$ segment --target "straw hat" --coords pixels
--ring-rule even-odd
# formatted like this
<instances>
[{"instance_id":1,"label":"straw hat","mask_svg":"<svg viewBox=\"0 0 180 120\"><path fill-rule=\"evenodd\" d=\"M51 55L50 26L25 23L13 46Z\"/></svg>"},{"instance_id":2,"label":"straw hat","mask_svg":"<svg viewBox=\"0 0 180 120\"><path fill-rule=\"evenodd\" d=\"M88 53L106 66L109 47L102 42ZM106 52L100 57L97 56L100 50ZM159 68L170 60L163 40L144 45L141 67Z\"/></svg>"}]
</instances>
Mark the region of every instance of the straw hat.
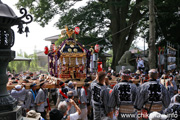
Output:
<instances>
[{"instance_id":1,"label":"straw hat","mask_svg":"<svg viewBox=\"0 0 180 120\"><path fill-rule=\"evenodd\" d=\"M136 74L140 74L140 70L138 70L137 69Z\"/></svg>"},{"instance_id":2,"label":"straw hat","mask_svg":"<svg viewBox=\"0 0 180 120\"><path fill-rule=\"evenodd\" d=\"M26 112L26 117L29 118L39 119L41 116L41 114L40 113L36 113L34 110L30 110L27 114Z\"/></svg>"}]
</instances>

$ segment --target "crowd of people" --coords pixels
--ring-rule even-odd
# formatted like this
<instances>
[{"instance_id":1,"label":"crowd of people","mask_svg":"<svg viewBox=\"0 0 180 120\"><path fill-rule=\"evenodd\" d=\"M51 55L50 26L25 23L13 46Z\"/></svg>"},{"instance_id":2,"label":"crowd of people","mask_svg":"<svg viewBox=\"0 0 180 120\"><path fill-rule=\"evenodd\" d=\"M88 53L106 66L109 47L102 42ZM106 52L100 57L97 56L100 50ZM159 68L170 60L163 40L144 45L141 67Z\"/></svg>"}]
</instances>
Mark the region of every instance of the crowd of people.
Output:
<instances>
[{"instance_id":1,"label":"crowd of people","mask_svg":"<svg viewBox=\"0 0 180 120\"><path fill-rule=\"evenodd\" d=\"M42 118L46 120L47 118L47 114L49 114L50 120L93 120L135 120L139 119L148 120L164 120L168 119L173 120L180 120L180 93L179 89L180 75L179 70L172 73L164 73L161 77L156 69L152 69L147 73L143 75L143 70L139 70L135 73L131 73L130 70L124 70L117 74L115 71L100 72L96 73L96 78L93 80L85 80L83 87L77 87L77 83L70 80L66 81L66 83L60 80L58 88L46 89L48 75L39 73L35 73L25 72L21 74L17 74L13 75L10 73L8 73L9 79L12 83L18 83L18 79L24 79L22 83L16 85L14 89L10 90L9 92L13 97L17 99L18 105L22 107L23 111L23 116L27 116L33 113L40 113ZM30 89L26 89L26 84L30 78L32 79L40 81L40 87L38 90L36 82L31 83ZM50 108L50 102L53 102L54 106L51 110ZM110 82L116 78L116 84Z\"/></svg>"}]
</instances>

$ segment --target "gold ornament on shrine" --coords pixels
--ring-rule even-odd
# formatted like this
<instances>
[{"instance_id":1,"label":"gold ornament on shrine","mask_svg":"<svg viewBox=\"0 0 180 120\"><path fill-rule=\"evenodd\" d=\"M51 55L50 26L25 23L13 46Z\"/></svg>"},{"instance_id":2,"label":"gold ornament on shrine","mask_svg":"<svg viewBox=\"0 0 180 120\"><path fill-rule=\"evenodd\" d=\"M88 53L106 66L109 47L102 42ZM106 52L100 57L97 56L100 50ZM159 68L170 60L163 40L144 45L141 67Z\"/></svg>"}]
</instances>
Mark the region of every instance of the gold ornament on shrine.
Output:
<instances>
[{"instance_id":1,"label":"gold ornament on shrine","mask_svg":"<svg viewBox=\"0 0 180 120\"><path fill-rule=\"evenodd\" d=\"M74 33L74 30L70 29L69 31L67 26L65 26L66 32L66 33L70 39L71 37Z\"/></svg>"}]
</instances>

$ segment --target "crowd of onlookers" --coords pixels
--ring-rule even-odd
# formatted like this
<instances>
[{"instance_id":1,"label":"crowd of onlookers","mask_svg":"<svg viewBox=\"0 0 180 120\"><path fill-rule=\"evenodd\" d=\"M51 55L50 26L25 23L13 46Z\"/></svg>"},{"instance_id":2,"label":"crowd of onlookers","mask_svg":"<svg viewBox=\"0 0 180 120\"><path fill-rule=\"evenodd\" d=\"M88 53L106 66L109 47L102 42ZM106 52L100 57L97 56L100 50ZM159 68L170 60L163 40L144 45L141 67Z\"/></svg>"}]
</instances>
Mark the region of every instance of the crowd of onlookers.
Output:
<instances>
[{"instance_id":1,"label":"crowd of onlookers","mask_svg":"<svg viewBox=\"0 0 180 120\"><path fill-rule=\"evenodd\" d=\"M94 80L89 74L82 87L77 87L77 83L70 80L65 81L67 82L60 81L57 88L46 89L46 85L49 83L45 82L52 76L38 72L25 72L18 74L12 74L8 71L7 74L11 85L12 84L16 84L15 88L9 91L12 96L17 99L18 105L22 107L23 113L22 111L23 116L32 117L39 116L44 119L48 119L48 114L51 120L75 120L79 119L84 120L120 120L118 119L127 120L145 119L156 120L166 119L179 120L180 118L180 85L180 75L179 71L168 72L161 75L155 69L151 69L148 73L144 73L140 70L138 70L134 73L131 73L130 70L123 70L118 73L114 71L100 72L96 73L96 77ZM35 81L30 83L30 89L26 89L26 84L33 80ZM40 84L40 88L37 89L37 80ZM23 82L19 83L18 80L23 80ZM117 82L112 84L111 81L115 81ZM54 107L51 106L52 102Z\"/></svg>"}]
</instances>

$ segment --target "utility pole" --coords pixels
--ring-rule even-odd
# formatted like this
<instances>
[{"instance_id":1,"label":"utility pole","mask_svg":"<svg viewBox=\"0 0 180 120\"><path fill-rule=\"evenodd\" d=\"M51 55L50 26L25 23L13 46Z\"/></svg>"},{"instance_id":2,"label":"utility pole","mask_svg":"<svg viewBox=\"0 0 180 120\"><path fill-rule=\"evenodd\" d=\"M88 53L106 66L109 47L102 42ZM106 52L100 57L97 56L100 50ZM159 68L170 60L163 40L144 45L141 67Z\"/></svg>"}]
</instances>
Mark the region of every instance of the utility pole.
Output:
<instances>
[{"instance_id":1,"label":"utility pole","mask_svg":"<svg viewBox=\"0 0 180 120\"><path fill-rule=\"evenodd\" d=\"M180 62L179 64L180 60L180 51L179 53L180 49L180 45L178 43L177 47L178 45L178 50L177 55L178 53L177 60L177 66L179 69L180 66Z\"/></svg>"},{"instance_id":2,"label":"utility pole","mask_svg":"<svg viewBox=\"0 0 180 120\"><path fill-rule=\"evenodd\" d=\"M154 0L149 0L149 42L148 40L149 53L148 57L149 69L155 69L156 67L156 53L155 38L155 19L154 4Z\"/></svg>"}]
</instances>

